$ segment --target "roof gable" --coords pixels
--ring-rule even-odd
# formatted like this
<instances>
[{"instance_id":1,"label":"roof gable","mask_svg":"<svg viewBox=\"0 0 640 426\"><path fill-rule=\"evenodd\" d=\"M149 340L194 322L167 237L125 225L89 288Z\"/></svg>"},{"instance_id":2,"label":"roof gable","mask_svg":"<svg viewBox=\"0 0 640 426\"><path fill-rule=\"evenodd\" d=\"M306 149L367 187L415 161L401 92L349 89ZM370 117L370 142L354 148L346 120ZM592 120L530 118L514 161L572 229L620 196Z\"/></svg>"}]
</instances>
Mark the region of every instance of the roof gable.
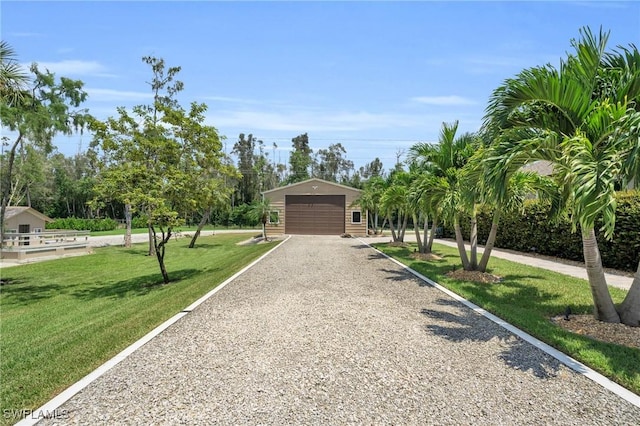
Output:
<instances>
[{"instance_id":1,"label":"roof gable","mask_svg":"<svg viewBox=\"0 0 640 426\"><path fill-rule=\"evenodd\" d=\"M265 191L262 192L263 195L270 195L282 191L286 191L292 188L311 184L316 183L321 183L326 185L335 187L340 190L340 192L350 191L356 194L361 194L361 190L333 182L328 181L317 178L312 178L307 180L295 183Z\"/></svg>"},{"instance_id":2,"label":"roof gable","mask_svg":"<svg viewBox=\"0 0 640 426\"><path fill-rule=\"evenodd\" d=\"M6 208L5 219L7 219L18 216L22 214L30 214L46 222L51 222L54 220L43 214L31 207L23 206L12 206Z\"/></svg>"}]
</instances>

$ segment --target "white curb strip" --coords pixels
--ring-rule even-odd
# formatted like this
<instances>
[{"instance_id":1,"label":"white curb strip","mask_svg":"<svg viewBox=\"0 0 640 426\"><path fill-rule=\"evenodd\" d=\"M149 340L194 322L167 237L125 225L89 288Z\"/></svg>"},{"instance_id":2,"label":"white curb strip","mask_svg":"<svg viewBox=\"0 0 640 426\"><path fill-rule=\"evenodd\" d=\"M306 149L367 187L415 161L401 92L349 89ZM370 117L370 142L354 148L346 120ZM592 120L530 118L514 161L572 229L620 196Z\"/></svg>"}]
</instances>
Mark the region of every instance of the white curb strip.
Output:
<instances>
[{"instance_id":1,"label":"white curb strip","mask_svg":"<svg viewBox=\"0 0 640 426\"><path fill-rule=\"evenodd\" d=\"M442 286L423 275L373 247L368 243L360 239L361 242L381 254L406 270L415 276L460 302L479 314L483 316L553 357L570 368L597 383L635 406L640 407L640 396L619 385L585 365L512 325L499 318Z\"/></svg>"},{"instance_id":2,"label":"white curb strip","mask_svg":"<svg viewBox=\"0 0 640 426\"><path fill-rule=\"evenodd\" d=\"M168 328L238 277L258 263L291 238L289 235L284 241L233 275L187 307L157 327L87 375L55 397L37 409L31 411L29 415L16 424L15 426L31 426L44 419L59 414L58 408L90 384L162 332Z\"/></svg>"}]
</instances>

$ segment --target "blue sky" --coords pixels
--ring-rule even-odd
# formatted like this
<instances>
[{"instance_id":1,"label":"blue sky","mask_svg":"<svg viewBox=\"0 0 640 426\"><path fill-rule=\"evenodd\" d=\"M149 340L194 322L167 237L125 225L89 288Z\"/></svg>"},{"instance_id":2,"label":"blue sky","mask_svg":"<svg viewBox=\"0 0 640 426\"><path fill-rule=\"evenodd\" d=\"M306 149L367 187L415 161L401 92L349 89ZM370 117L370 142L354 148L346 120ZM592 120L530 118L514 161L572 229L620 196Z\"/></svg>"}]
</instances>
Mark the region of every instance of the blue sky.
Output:
<instances>
[{"instance_id":1,"label":"blue sky","mask_svg":"<svg viewBox=\"0 0 640 426\"><path fill-rule=\"evenodd\" d=\"M478 131L490 93L505 79L528 67L549 63L556 64L570 49L570 39L579 37L578 29L586 25L611 31L610 49L620 44L640 43L640 2L474 2L164 2L36 2L1 1L1 35L17 52L21 63L37 62L59 75L82 80L90 97L86 105L98 119L114 115L116 106L130 106L150 102L150 68L140 60L145 54L164 58L168 66L182 66L179 77L186 85L179 99L186 107L191 101L206 102L209 108L207 121L227 137L228 152L241 131L263 140L271 154L274 141L278 146L274 156L285 162L292 138L307 131L314 151L340 141L347 149L347 157L360 166L379 156L387 170L395 164L396 156L418 141L436 141L442 122L460 121L460 131ZM90 136L60 137L55 141L59 151L69 156L89 145Z\"/></svg>"}]
</instances>

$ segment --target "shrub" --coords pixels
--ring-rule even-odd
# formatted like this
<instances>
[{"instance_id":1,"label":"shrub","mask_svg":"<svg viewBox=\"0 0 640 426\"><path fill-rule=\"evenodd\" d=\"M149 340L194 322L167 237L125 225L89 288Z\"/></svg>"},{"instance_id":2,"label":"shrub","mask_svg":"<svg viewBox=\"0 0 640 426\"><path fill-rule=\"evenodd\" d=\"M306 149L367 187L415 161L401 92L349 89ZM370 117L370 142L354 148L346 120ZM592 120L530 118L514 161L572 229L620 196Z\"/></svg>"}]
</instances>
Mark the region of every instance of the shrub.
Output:
<instances>
[{"instance_id":1,"label":"shrub","mask_svg":"<svg viewBox=\"0 0 640 426\"><path fill-rule=\"evenodd\" d=\"M117 221L109 218L101 219L84 219L72 217L68 218L57 219L45 225L47 229L85 230L88 230L93 232L100 231L107 231L116 229L118 225Z\"/></svg>"},{"instance_id":2,"label":"shrub","mask_svg":"<svg viewBox=\"0 0 640 426\"><path fill-rule=\"evenodd\" d=\"M533 252L578 261L584 261L580 231L573 232L569 219L562 219L556 223L549 220L549 206L532 199L525 204L524 213L516 212L503 215L500 222L495 247L509 249L523 252ZM605 239L603 233L599 232L597 237L603 263L605 267L629 271L636 271L640 257L640 191L624 191L617 194L616 224L613 239L609 241ZM483 209L478 215L478 244L486 244L492 220L492 212ZM461 222L463 235L467 241L470 233L470 222L468 218ZM456 238L451 227L444 227L444 237ZM597 222L597 229L601 222Z\"/></svg>"}]
</instances>

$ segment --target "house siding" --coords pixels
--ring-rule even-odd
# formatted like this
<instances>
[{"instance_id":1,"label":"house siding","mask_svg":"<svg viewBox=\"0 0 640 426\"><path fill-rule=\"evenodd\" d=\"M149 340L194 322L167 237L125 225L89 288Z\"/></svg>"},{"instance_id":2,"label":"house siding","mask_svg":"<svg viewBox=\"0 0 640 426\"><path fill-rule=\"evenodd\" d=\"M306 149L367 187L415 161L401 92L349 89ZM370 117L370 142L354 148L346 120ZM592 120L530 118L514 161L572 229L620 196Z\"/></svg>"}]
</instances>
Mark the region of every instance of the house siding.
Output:
<instances>
[{"instance_id":1,"label":"house siding","mask_svg":"<svg viewBox=\"0 0 640 426\"><path fill-rule=\"evenodd\" d=\"M361 210L358 206L351 207L352 203L360 196L360 191L356 189L325 181L318 179L312 179L306 181L267 191L263 193L264 197L270 200L272 211L277 211L280 219L280 224L268 224L267 232L281 234L285 232L286 215L285 200L286 195L345 195L345 232L355 236L362 236L366 235L366 212ZM351 224L351 218L352 211L361 211L361 224Z\"/></svg>"}]
</instances>

